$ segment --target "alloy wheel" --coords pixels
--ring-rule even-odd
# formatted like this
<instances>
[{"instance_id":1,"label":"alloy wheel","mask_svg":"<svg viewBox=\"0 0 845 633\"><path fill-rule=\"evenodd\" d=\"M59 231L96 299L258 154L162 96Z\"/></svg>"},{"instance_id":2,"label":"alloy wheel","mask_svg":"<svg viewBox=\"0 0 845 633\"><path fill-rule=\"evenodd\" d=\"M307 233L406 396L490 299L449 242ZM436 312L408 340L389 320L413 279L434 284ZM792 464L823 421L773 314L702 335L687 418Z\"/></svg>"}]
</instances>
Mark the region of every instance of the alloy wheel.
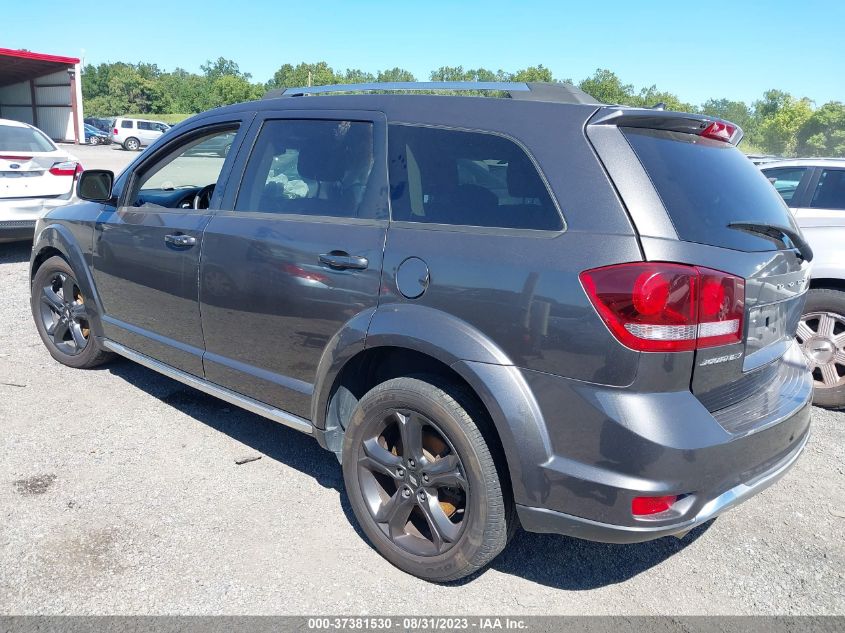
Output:
<instances>
[{"instance_id":1,"label":"alloy wheel","mask_svg":"<svg viewBox=\"0 0 845 633\"><path fill-rule=\"evenodd\" d=\"M397 546L417 556L433 556L447 551L459 540L465 524L470 490L461 459L448 439L429 418L413 410L391 409L384 418L374 423L359 448L357 473L365 504L379 529Z\"/></svg>"},{"instance_id":2,"label":"alloy wheel","mask_svg":"<svg viewBox=\"0 0 845 633\"><path fill-rule=\"evenodd\" d=\"M41 323L47 335L58 350L67 355L74 356L82 352L88 344L90 333L90 323L83 296L75 279L63 272L57 272L49 278L48 284L42 287L40 293L40 311Z\"/></svg>"},{"instance_id":3,"label":"alloy wheel","mask_svg":"<svg viewBox=\"0 0 845 633\"><path fill-rule=\"evenodd\" d=\"M814 379L815 389L833 389L845 384L845 316L831 312L813 312L801 316L796 337L801 345Z\"/></svg>"}]
</instances>

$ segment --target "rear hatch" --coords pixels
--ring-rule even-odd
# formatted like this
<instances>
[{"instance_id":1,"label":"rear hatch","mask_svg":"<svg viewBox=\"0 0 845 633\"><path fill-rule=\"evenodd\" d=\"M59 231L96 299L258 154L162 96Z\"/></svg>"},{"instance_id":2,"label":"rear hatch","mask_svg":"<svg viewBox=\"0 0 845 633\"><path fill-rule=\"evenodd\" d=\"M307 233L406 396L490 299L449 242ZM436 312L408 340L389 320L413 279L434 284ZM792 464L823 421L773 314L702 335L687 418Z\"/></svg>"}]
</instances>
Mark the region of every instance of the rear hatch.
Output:
<instances>
[{"instance_id":1,"label":"rear hatch","mask_svg":"<svg viewBox=\"0 0 845 633\"><path fill-rule=\"evenodd\" d=\"M786 363L785 354L794 354L793 342L809 281L809 260L813 257L783 200L757 168L735 146L742 132L731 124L692 115L646 110L607 109L600 111L587 132L619 190L640 235L645 260L675 262L713 269L745 279L740 342L696 349L690 389L710 411L719 411L794 378L793 372L806 370L791 355ZM758 407L779 406L777 402L760 402Z\"/></svg>"}]
</instances>

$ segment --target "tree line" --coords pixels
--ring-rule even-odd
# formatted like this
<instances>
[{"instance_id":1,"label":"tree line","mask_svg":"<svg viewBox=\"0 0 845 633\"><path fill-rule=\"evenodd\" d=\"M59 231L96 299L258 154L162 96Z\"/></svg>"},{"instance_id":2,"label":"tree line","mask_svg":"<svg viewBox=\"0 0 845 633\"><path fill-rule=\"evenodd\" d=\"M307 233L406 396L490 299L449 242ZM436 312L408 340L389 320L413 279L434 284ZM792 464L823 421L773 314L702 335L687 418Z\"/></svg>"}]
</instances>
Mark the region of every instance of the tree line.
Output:
<instances>
[{"instance_id":1,"label":"tree line","mask_svg":"<svg viewBox=\"0 0 845 633\"><path fill-rule=\"evenodd\" d=\"M743 128L746 136L741 146L746 152L787 156L845 156L845 103L833 101L817 106L809 97L797 97L778 89L767 90L761 98L750 103L722 98L712 98L699 105L684 102L675 94L658 89L656 85L638 88L623 82L613 71L599 68L590 76L579 81L554 77L550 69L539 65L511 72L444 66L432 71L428 79L432 81L560 81L576 85L599 101L606 103L650 107L662 102L667 109L701 113L733 121ZM255 82L249 73L242 72L235 61L220 57L202 64L200 74L179 68L167 72L155 64L118 62L84 66L82 86L86 114L93 116L115 116L127 114L163 115L190 115L215 107L259 98L269 89L299 86L375 82L416 81L416 77L408 70L397 67L373 73L358 69L336 70L323 61L313 63L283 64L267 83Z\"/></svg>"}]
</instances>

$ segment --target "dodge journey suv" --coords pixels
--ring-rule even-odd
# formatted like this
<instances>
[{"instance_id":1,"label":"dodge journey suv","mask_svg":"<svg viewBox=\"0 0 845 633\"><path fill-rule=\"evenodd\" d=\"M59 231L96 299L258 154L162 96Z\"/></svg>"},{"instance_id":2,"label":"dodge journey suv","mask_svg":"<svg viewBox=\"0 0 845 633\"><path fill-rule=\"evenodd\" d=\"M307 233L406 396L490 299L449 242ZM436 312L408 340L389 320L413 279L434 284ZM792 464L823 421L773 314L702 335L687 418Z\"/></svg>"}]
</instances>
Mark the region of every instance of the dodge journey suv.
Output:
<instances>
[{"instance_id":1,"label":"dodge journey suv","mask_svg":"<svg viewBox=\"0 0 845 633\"><path fill-rule=\"evenodd\" d=\"M31 264L32 312L41 338L54 359L71 367L91 368L116 353L209 394L313 436L339 459L351 508L366 537L387 560L406 571L432 581L456 580L481 568L503 550L516 527L620 544L683 534L772 484L792 466L807 442L813 381L794 338L808 285L811 252L774 187L735 147L743 132L734 124L698 115L603 105L571 86L516 83L380 84L279 90L260 101L219 108L187 120L153 144L121 174L92 170L82 173L77 192L85 202L54 211L38 223ZM224 135L227 152L196 152ZM496 97L455 96L465 89L495 91ZM449 96L392 93L440 89L453 91Z\"/></svg>"}]
</instances>

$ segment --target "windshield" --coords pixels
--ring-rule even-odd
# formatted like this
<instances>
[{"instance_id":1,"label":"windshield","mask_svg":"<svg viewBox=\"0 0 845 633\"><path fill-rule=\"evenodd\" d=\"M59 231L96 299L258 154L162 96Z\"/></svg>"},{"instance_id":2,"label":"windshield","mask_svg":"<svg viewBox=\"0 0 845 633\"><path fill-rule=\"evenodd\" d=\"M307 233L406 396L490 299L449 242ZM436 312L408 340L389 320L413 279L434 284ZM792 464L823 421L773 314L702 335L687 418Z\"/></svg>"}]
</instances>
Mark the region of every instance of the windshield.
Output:
<instances>
[{"instance_id":1,"label":"windshield","mask_svg":"<svg viewBox=\"0 0 845 633\"><path fill-rule=\"evenodd\" d=\"M12 151L29 152L54 152L56 149L52 142L41 132L32 128L6 125L0 125L0 151L8 152Z\"/></svg>"},{"instance_id":2,"label":"windshield","mask_svg":"<svg viewBox=\"0 0 845 633\"><path fill-rule=\"evenodd\" d=\"M747 157L730 144L688 134L623 127L623 132L651 179L681 240L746 251L760 251L792 247L779 238L727 227L732 223L747 223L780 226L797 230L790 213L775 189Z\"/></svg>"}]
</instances>

